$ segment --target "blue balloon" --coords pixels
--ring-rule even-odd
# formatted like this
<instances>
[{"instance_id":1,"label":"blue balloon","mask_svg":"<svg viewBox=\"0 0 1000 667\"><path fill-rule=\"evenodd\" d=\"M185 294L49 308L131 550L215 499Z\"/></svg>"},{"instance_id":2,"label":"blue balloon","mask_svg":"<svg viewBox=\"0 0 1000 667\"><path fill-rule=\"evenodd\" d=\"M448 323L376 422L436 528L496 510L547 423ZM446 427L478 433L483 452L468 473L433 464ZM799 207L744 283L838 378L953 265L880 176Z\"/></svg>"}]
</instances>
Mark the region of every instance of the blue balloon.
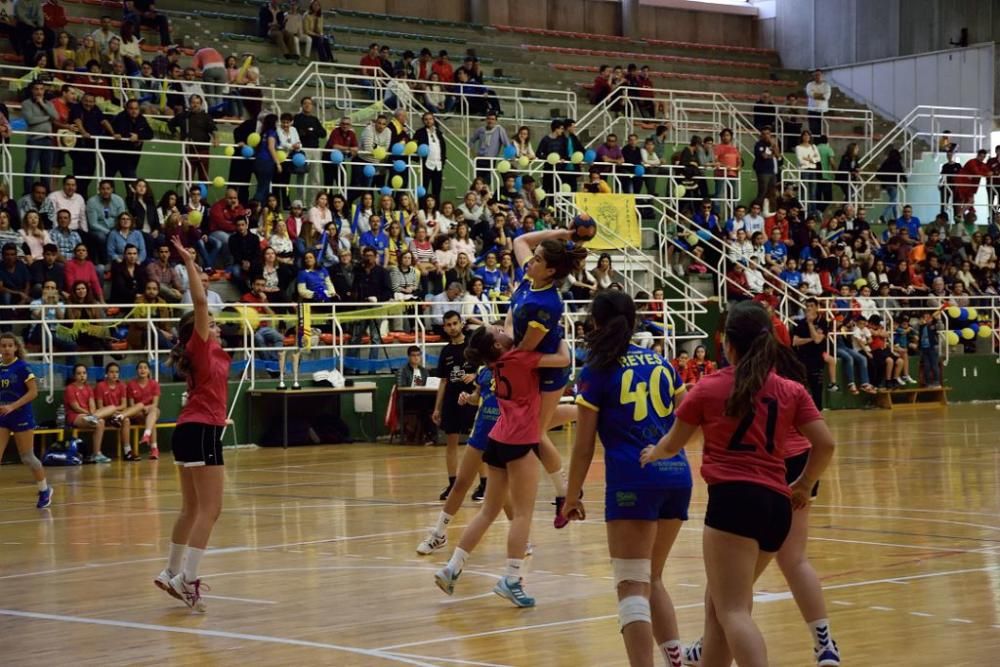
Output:
<instances>
[{"instance_id":1,"label":"blue balloon","mask_svg":"<svg viewBox=\"0 0 1000 667\"><path fill-rule=\"evenodd\" d=\"M513 144L509 144L504 147L503 151L503 155L504 159L511 160L517 156L517 149Z\"/></svg>"},{"instance_id":2,"label":"blue balloon","mask_svg":"<svg viewBox=\"0 0 1000 667\"><path fill-rule=\"evenodd\" d=\"M291 162L297 168L301 168L305 166L307 161L305 154L301 152L298 152L293 155Z\"/></svg>"},{"instance_id":3,"label":"blue balloon","mask_svg":"<svg viewBox=\"0 0 1000 667\"><path fill-rule=\"evenodd\" d=\"M700 239L704 240L708 240L712 239L712 233L707 229L701 229L697 230L697 235Z\"/></svg>"},{"instance_id":4,"label":"blue balloon","mask_svg":"<svg viewBox=\"0 0 1000 667\"><path fill-rule=\"evenodd\" d=\"M584 161L590 163L594 162L597 157L596 151L592 149L588 149L584 154Z\"/></svg>"},{"instance_id":5,"label":"blue balloon","mask_svg":"<svg viewBox=\"0 0 1000 667\"><path fill-rule=\"evenodd\" d=\"M9 124L11 129L17 131L22 131L27 129L27 123L25 119L20 117L10 120Z\"/></svg>"},{"instance_id":6,"label":"blue balloon","mask_svg":"<svg viewBox=\"0 0 1000 667\"><path fill-rule=\"evenodd\" d=\"M520 190L522 189L523 185L523 181L521 176L517 176L515 180L515 189Z\"/></svg>"},{"instance_id":7,"label":"blue balloon","mask_svg":"<svg viewBox=\"0 0 1000 667\"><path fill-rule=\"evenodd\" d=\"M392 145L391 150L391 154L395 156L402 156L405 151L405 145L401 142L397 142L396 144Z\"/></svg>"},{"instance_id":8,"label":"blue balloon","mask_svg":"<svg viewBox=\"0 0 1000 667\"><path fill-rule=\"evenodd\" d=\"M967 308L961 308L960 311L960 315L959 319L962 320L968 320L969 318L969 313Z\"/></svg>"},{"instance_id":9,"label":"blue balloon","mask_svg":"<svg viewBox=\"0 0 1000 667\"><path fill-rule=\"evenodd\" d=\"M415 192L417 197L422 199L423 198L427 195L427 193L426 189L422 186L418 186Z\"/></svg>"},{"instance_id":10,"label":"blue balloon","mask_svg":"<svg viewBox=\"0 0 1000 667\"><path fill-rule=\"evenodd\" d=\"M429 155L429 146L426 144L422 144L418 146L417 152L418 156L425 158Z\"/></svg>"},{"instance_id":11,"label":"blue balloon","mask_svg":"<svg viewBox=\"0 0 1000 667\"><path fill-rule=\"evenodd\" d=\"M198 185L201 195L202 198L207 200L208 194L208 190L207 186L203 183L199 183Z\"/></svg>"},{"instance_id":12,"label":"blue balloon","mask_svg":"<svg viewBox=\"0 0 1000 667\"><path fill-rule=\"evenodd\" d=\"M976 323L972 323L969 328L971 328L974 332L978 334L980 327L980 325L977 321Z\"/></svg>"},{"instance_id":13,"label":"blue balloon","mask_svg":"<svg viewBox=\"0 0 1000 667\"><path fill-rule=\"evenodd\" d=\"M241 148L241 155L245 158L253 158L255 153L253 148L248 145L246 145Z\"/></svg>"},{"instance_id":14,"label":"blue balloon","mask_svg":"<svg viewBox=\"0 0 1000 667\"><path fill-rule=\"evenodd\" d=\"M379 192L383 195L391 195L392 193L392 188L388 186L382 186Z\"/></svg>"},{"instance_id":15,"label":"blue balloon","mask_svg":"<svg viewBox=\"0 0 1000 667\"><path fill-rule=\"evenodd\" d=\"M640 177L644 176L645 172L645 167L642 165L636 165L634 170L634 174L636 177Z\"/></svg>"},{"instance_id":16,"label":"blue balloon","mask_svg":"<svg viewBox=\"0 0 1000 667\"><path fill-rule=\"evenodd\" d=\"M364 167L363 172L364 176L368 178L372 178L375 176L376 170L373 165L369 164Z\"/></svg>"},{"instance_id":17,"label":"blue balloon","mask_svg":"<svg viewBox=\"0 0 1000 667\"><path fill-rule=\"evenodd\" d=\"M400 173L406 170L406 163L402 160L395 160L393 163L393 170L398 173Z\"/></svg>"},{"instance_id":18,"label":"blue balloon","mask_svg":"<svg viewBox=\"0 0 1000 667\"><path fill-rule=\"evenodd\" d=\"M334 164L341 164L344 160L344 154L338 149L333 149L329 155L329 160Z\"/></svg>"}]
</instances>

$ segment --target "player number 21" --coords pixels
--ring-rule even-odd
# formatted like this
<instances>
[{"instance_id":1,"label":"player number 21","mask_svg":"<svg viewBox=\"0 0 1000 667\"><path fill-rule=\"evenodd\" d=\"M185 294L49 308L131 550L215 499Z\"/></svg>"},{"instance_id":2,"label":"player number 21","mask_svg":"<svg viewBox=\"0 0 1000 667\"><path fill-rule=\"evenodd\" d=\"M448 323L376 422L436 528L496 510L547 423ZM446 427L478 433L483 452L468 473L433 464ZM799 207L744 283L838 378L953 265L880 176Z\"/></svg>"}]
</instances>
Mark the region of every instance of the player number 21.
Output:
<instances>
[{"instance_id":1,"label":"player number 21","mask_svg":"<svg viewBox=\"0 0 1000 667\"><path fill-rule=\"evenodd\" d=\"M649 384L641 380L632 388L634 373L633 369L628 369L623 373L621 383L620 404L625 405L633 404L633 422L639 422L644 421L648 414L648 406L651 401L654 410L660 418L670 415L672 408L663 400L661 385L666 368L662 366L655 366L651 374Z\"/></svg>"}]
</instances>

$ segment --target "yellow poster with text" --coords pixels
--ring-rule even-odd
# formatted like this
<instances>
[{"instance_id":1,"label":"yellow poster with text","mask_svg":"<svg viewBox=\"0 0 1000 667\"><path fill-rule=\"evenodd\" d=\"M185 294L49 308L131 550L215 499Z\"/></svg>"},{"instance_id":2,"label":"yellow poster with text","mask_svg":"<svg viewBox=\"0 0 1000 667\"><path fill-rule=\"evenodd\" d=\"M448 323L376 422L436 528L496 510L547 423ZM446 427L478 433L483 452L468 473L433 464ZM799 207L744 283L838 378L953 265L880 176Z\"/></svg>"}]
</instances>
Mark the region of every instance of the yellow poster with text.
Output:
<instances>
[{"instance_id":1,"label":"yellow poster with text","mask_svg":"<svg viewBox=\"0 0 1000 667\"><path fill-rule=\"evenodd\" d=\"M597 236L586 244L590 250L608 250L619 249L624 245L641 248L641 232L634 194L601 194L579 193L574 196L577 207L591 216L597 222Z\"/></svg>"}]
</instances>

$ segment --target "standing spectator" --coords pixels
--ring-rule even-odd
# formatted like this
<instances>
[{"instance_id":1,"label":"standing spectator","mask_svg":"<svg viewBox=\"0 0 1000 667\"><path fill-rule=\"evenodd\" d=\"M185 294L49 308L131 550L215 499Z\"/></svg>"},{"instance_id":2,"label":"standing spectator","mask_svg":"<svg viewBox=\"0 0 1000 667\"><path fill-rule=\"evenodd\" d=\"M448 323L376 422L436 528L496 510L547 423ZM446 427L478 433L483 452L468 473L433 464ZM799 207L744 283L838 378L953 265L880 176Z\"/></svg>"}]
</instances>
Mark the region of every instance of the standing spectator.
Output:
<instances>
[{"instance_id":1,"label":"standing spectator","mask_svg":"<svg viewBox=\"0 0 1000 667\"><path fill-rule=\"evenodd\" d=\"M756 101L753 107L753 125L758 131L762 131L766 127L775 127L777 120L777 108L772 99L769 91L764 91Z\"/></svg>"},{"instance_id":2,"label":"standing spectator","mask_svg":"<svg viewBox=\"0 0 1000 667\"><path fill-rule=\"evenodd\" d=\"M826 135L819 135L816 140L816 149L820 155L819 168L820 174L816 186L815 197L818 211L822 211L832 204L833 191L832 185L834 162L835 155Z\"/></svg>"},{"instance_id":3,"label":"standing spectator","mask_svg":"<svg viewBox=\"0 0 1000 667\"><path fill-rule=\"evenodd\" d=\"M208 217L209 223L208 229L210 237L215 240L221 249L228 254L228 240L230 235L236 231L236 222L240 219L248 219L248 212L240 203L237 190L230 186L226 191L225 197L211 206ZM210 270L212 266L206 266L205 269Z\"/></svg>"},{"instance_id":4,"label":"standing spectator","mask_svg":"<svg viewBox=\"0 0 1000 667\"><path fill-rule=\"evenodd\" d=\"M16 0L14 4L14 16L16 20L16 29L17 33L26 37L38 30L42 30L44 47L49 50L54 43L54 33L45 26L45 20L41 0ZM48 63L53 63L51 57Z\"/></svg>"},{"instance_id":5,"label":"standing spectator","mask_svg":"<svg viewBox=\"0 0 1000 667\"><path fill-rule=\"evenodd\" d=\"M601 65L591 87L590 94L590 100L591 104L596 105L600 103L610 95L612 91L611 84L611 67L607 65Z\"/></svg>"},{"instance_id":6,"label":"standing spectator","mask_svg":"<svg viewBox=\"0 0 1000 667\"><path fill-rule=\"evenodd\" d=\"M621 149L623 162L625 166L623 176L621 181L624 193L629 193L640 194L643 180L641 176L629 176L629 172L634 172L635 168L642 163L642 158L641 149L638 143L638 136L634 133L628 135L626 145Z\"/></svg>"},{"instance_id":7,"label":"standing spectator","mask_svg":"<svg viewBox=\"0 0 1000 667\"><path fill-rule=\"evenodd\" d=\"M772 135L772 129L769 125L761 129L760 139L754 144L754 162L753 166L757 181L757 191L755 199L761 202L771 188L775 186L781 158L781 151L777 141Z\"/></svg>"},{"instance_id":8,"label":"standing spectator","mask_svg":"<svg viewBox=\"0 0 1000 667\"><path fill-rule=\"evenodd\" d=\"M972 205L980 185L980 178L990 179L992 173L987 164L987 150L979 149L975 157L967 161L962 167L955 179L957 184L955 188L955 203L962 205Z\"/></svg>"},{"instance_id":9,"label":"standing spectator","mask_svg":"<svg viewBox=\"0 0 1000 667\"><path fill-rule=\"evenodd\" d=\"M340 150L346 161L353 161L357 158L359 150L359 141L357 135L352 127L352 123L349 117L345 116L340 119L338 126L330 132L325 148L327 151ZM324 186L329 188L333 185L340 168L327 160L323 160ZM363 171L364 165L353 165L350 182L352 186L360 183L360 179L363 178ZM358 183L355 183L355 177L359 177Z\"/></svg>"},{"instance_id":10,"label":"standing spectator","mask_svg":"<svg viewBox=\"0 0 1000 667\"><path fill-rule=\"evenodd\" d=\"M94 247L101 251L97 256L100 260L107 261L105 255L108 236L114 228L119 216L127 212L125 201L113 191L113 183L109 180L102 180L99 184L97 193L86 201L86 213L89 235L94 239Z\"/></svg>"},{"instance_id":11,"label":"standing spectator","mask_svg":"<svg viewBox=\"0 0 1000 667\"><path fill-rule=\"evenodd\" d=\"M798 167L801 172L801 180L807 189L810 211L817 211L816 192L818 182L821 177L820 164L821 157L817 148L812 142L812 133L807 130L800 133L800 142L795 151Z\"/></svg>"},{"instance_id":12,"label":"standing spectator","mask_svg":"<svg viewBox=\"0 0 1000 667\"><path fill-rule=\"evenodd\" d=\"M469 139L469 145L474 149L476 176L487 180L493 169L493 160L500 156L504 148L510 141L504 128L497 123L497 117L496 113L488 112L485 118L485 124L476 130Z\"/></svg>"},{"instance_id":13,"label":"standing spectator","mask_svg":"<svg viewBox=\"0 0 1000 667\"><path fill-rule=\"evenodd\" d=\"M52 103L45 100L45 84L37 80L31 84L29 97L23 101L21 113L26 123L28 132L33 133L27 137L26 142L24 170L26 174L23 181L25 192L30 190L37 174L43 175L41 181L49 188L49 175L52 169L53 159L53 126L59 122L59 117Z\"/></svg>"},{"instance_id":14,"label":"standing spectator","mask_svg":"<svg viewBox=\"0 0 1000 667\"><path fill-rule=\"evenodd\" d=\"M274 177L275 190L281 210L289 209L290 199L287 185L291 182L292 171L297 169L291 161L293 154L302 150L302 144L297 130L293 125L294 116L290 113L286 112L281 114L279 124L276 130L276 147L279 153L284 153L285 157L280 170ZM300 184L304 178L306 166L298 175Z\"/></svg>"},{"instance_id":15,"label":"standing spectator","mask_svg":"<svg viewBox=\"0 0 1000 667\"><path fill-rule=\"evenodd\" d=\"M785 151L789 151L793 152L804 126L802 114L797 95L791 93L786 96L785 105L781 112L783 119L781 127L782 131L778 138Z\"/></svg>"},{"instance_id":16,"label":"standing spectator","mask_svg":"<svg viewBox=\"0 0 1000 667\"><path fill-rule=\"evenodd\" d=\"M555 153L563 160L567 160L569 156L567 150L567 141L565 135L565 122L559 119L553 119L550 123L550 132L540 140L537 149L537 153L544 161L550 153ZM557 165L550 165L545 168L545 174L543 178L543 187L546 192L556 192L555 177Z\"/></svg>"},{"instance_id":17,"label":"standing spectator","mask_svg":"<svg viewBox=\"0 0 1000 667\"><path fill-rule=\"evenodd\" d=\"M138 33L140 26L147 26L155 28L158 32L160 46L165 47L171 44L171 32L168 18L164 15L159 13L156 8L155 0L124 0L124 19L134 24Z\"/></svg>"},{"instance_id":18,"label":"standing spectator","mask_svg":"<svg viewBox=\"0 0 1000 667\"><path fill-rule=\"evenodd\" d=\"M895 220L898 214L897 208L899 187L907 181L900 151L894 148L890 148L887 157L878 168L877 175L883 189L886 193L888 201L882 215L883 220ZM985 161L985 150L981 152Z\"/></svg>"},{"instance_id":19,"label":"standing spectator","mask_svg":"<svg viewBox=\"0 0 1000 667\"><path fill-rule=\"evenodd\" d=\"M211 109L224 102L224 96L228 89L228 72L226 71L224 58L217 50L211 47L203 47L194 53L192 65L201 75L201 80L206 91L206 106Z\"/></svg>"},{"instance_id":20,"label":"standing spectator","mask_svg":"<svg viewBox=\"0 0 1000 667\"><path fill-rule=\"evenodd\" d=\"M818 136L823 133L822 122L823 116L829 109L829 102L832 92L830 85L823 78L823 72L817 68L813 73L813 80L806 85L805 89L808 105L809 128L811 133Z\"/></svg>"},{"instance_id":21,"label":"standing spectator","mask_svg":"<svg viewBox=\"0 0 1000 667\"><path fill-rule=\"evenodd\" d=\"M823 357L825 351L828 332L827 324L819 311L818 302L815 298L811 297L805 300L806 311L805 316L798 321L793 330L792 345L806 369L809 390L817 409L822 410L823 400L823 368L825 364ZM831 381L830 390L836 392L836 384Z\"/></svg>"},{"instance_id":22,"label":"standing spectator","mask_svg":"<svg viewBox=\"0 0 1000 667\"><path fill-rule=\"evenodd\" d=\"M597 155L597 161L594 167L601 173L606 173L610 171L614 176L616 168L624 162L622 150L618 145L618 140L617 135L612 133L607 135L605 142L598 147L596 151ZM610 167L603 165L611 165Z\"/></svg>"},{"instance_id":23,"label":"standing spectator","mask_svg":"<svg viewBox=\"0 0 1000 667\"><path fill-rule=\"evenodd\" d=\"M323 15L320 0L312 0L309 5L304 20L304 32L311 42L311 47L315 49L321 61L330 63L335 62L332 52L330 41L324 31ZM308 49L305 55L309 56Z\"/></svg>"},{"instance_id":24,"label":"standing spectator","mask_svg":"<svg viewBox=\"0 0 1000 667\"><path fill-rule=\"evenodd\" d=\"M414 136L414 141L419 145L426 145L428 149L427 155L423 159L422 184L428 194L433 197L436 201L440 201L443 178L444 167L447 162L447 144L432 112L428 112L422 115L423 127L417 130Z\"/></svg>"},{"instance_id":25,"label":"standing spectator","mask_svg":"<svg viewBox=\"0 0 1000 667\"><path fill-rule=\"evenodd\" d=\"M134 180L137 176L137 170L144 142L153 138L153 131L146 118L141 112L138 100L132 99L126 103L125 110L116 115L110 123L105 119L104 124L105 131L115 139L106 143L110 154L104 157L107 164L107 177L113 179L117 173L127 180Z\"/></svg>"},{"instance_id":26,"label":"standing spectator","mask_svg":"<svg viewBox=\"0 0 1000 667\"><path fill-rule=\"evenodd\" d=\"M259 268L261 253L261 238L249 230L249 222L245 216L236 220L236 232L231 235L228 240L228 248L232 263L229 270L233 283L244 293L248 291L251 277Z\"/></svg>"},{"instance_id":27,"label":"standing spectator","mask_svg":"<svg viewBox=\"0 0 1000 667\"><path fill-rule=\"evenodd\" d=\"M305 33L304 15L300 11L299 5L296 0L287 5L288 9L282 26L283 40L286 49L291 47L290 51L285 52L286 58L293 58L301 61L303 55L308 57L310 52L311 40Z\"/></svg>"},{"instance_id":28,"label":"standing spectator","mask_svg":"<svg viewBox=\"0 0 1000 667\"><path fill-rule=\"evenodd\" d=\"M257 181L257 188L253 198L260 203L265 202L270 193L273 180L282 174L283 168L277 154L278 139L277 134L277 126L278 118L276 114L270 113L263 118L259 131L260 142L256 148L253 171Z\"/></svg>"},{"instance_id":29,"label":"standing spectator","mask_svg":"<svg viewBox=\"0 0 1000 667\"><path fill-rule=\"evenodd\" d=\"M300 112L293 117L293 125L299 136L299 140L309 162L309 182L318 184L321 182L320 175L320 166L325 163L319 151L321 141L327 137L327 132L315 114L315 104L312 97L306 96L300 101Z\"/></svg>"},{"instance_id":30,"label":"standing spectator","mask_svg":"<svg viewBox=\"0 0 1000 667\"><path fill-rule=\"evenodd\" d=\"M929 388L937 388L941 386L941 377L939 343L939 337L940 311L923 312L922 321L919 331L920 369L923 377L924 385Z\"/></svg>"},{"instance_id":31,"label":"standing spectator","mask_svg":"<svg viewBox=\"0 0 1000 667\"><path fill-rule=\"evenodd\" d=\"M370 78L367 85L368 93L373 98L375 94L375 90L381 69L381 60L379 57L379 45L374 42L370 44L366 53L360 60L363 75Z\"/></svg>"},{"instance_id":32,"label":"standing spectator","mask_svg":"<svg viewBox=\"0 0 1000 667\"><path fill-rule=\"evenodd\" d=\"M82 96L81 102L70 107L69 118L69 127L79 135L71 152L74 173L77 177L79 189L82 195L86 196L89 191L89 184L96 171L96 156L95 152L98 147L99 138L105 136L105 117L102 111L97 107L95 97L91 93L87 93Z\"/></svg>"},{"instance_id":33,"label":"standing spectator","mask_svg":"<svg viewBox=\"0 0 1000 667\"><path fill-rule=\"evenodd\" d=\"M358 302L387 303L392 299L392 293L388 273L380 264L376 249L365 245L362 249L362 261L355 269L352 298ZM376 358L381 347L380 320L364 320L357 323L352 336L352 340L359 341L367 333L370 337L369 359Z\"/></svg>"},{"instance_id":34,"label":"standing spectator","mask_svg":"<svg viewBox=\"0 0 1000 667\"><path fill-rule=\"evenodd\" d=\"M739 147L733 145L733 131L725 127L720 133L720 144L714 147L714 157L718 167L715 172L715 190L714 197L730 200L737 198L739 172L742 167L742 158Z\"/></svg>"},{"instance_id":35,"label":"standing spectator","mask_svg":"<svg viewBox=\"0 0 1000 667\"><path fill-rule=\"evenodd\" d=\"M962 165L956 161L954 152L949 150L946 154L946 161L942 166L940 172L939 186L940 200L940 209L942 213L946 213L948 207L957 204L955 193L958 180L958 175L962 169ZM955 208L957 214L957 205Z\"/></svg>"},{"instance_id":36,"label":"standing spectator","mask_svg":"<svg viewBox=\"0 0 1000 667\"><path fill-rule=\"evenodd\" d=\"M359 188L379 187L384 182L384 172L380 172L376 165L383 161L375 159L373 152L375 148L380 148L388 153L391 147L392 133L388 126L388 117L380 113L361 133L359 144L358 158L363 162L368 163L376 169L375 177L369 177L364 174L366 164L355 164L352 171L352 186ZM356 191L350 200L355 199L358 193Z\"/></svg>"},{"instance_id":37,"label":"standing spectator","mask_svg":"<svg viewBox=\"0 0 1000 667\"><path fill-rule=\"evenodd\" d=\"M183 148L189 171L189 179L202 182L209 181L209 146L219 146L216 123L207 110L203 98L197 94L191 96L189 108L174 116L168 121L167 126L173 134L179 131L181 140L185 142Z\"/></svg>"}]
</instances>

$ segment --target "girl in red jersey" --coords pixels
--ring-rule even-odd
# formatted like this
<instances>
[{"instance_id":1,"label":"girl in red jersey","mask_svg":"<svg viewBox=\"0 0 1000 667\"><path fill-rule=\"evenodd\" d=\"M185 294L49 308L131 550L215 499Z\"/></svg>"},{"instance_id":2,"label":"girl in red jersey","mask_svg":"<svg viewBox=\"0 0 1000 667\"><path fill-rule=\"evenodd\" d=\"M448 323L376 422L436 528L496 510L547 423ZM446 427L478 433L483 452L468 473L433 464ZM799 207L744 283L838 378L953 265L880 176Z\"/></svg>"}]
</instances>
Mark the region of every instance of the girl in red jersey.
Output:
<instances>
[{"instance_id":1,"label":"girl in red jersey","mask_svg":"<svg viewBox=\"0 0 1000 667\"><path fill-rule=\"evenodd\" d=\"M221 348L219 327L209 312L207 298L193 254L176 239L171 239L176 252L182 257L189 276L193 310L181 317L178 328L178 342L170 354L176 370L187 378L188 401L181 409L171 443L175 462L180 468L182 508L173 528L166 568L153 580L156 585L198 612L206 611L197 570L222 506L224 475L221 436L226 424L230 356Z\"/></svg>"},{"instance_id":2,"label":"girl in red jersey","mask_svg":"<svg viewBox=\"0 0 1000 667\"><path fill-rule=\"evenodd\" d=\"M482 326L471 335L465 356L475 366L487 364L493 372L494 391L500 407L500 417L490 432L483 459L488 466L488 482L483 506L466 528L448 564L435 574L435 583L450 596L468 557L499 514L509 491L514 513L508 533L506 574L497 583L493 592L520 607L532 607L536 602L523 591L521 576L521 568L528 541L537 492L540 430L538 426L543 400L538 390L540 368L564 368L570 365L570 353L565 341L561 341L556 353L546 354L514 348L514 341L502 326Z\"/></svg>"},{"instance_id":3,"label":"girl in red jersey","mask_svg":"<svg viewBox=\"0 0 1000 667\"><path fill-rule=\"evenodd\" d=\"M87 367L82 364L76 364L73 368L72 378L65 388L64 393L64 406L66 413L66 423L68 427L79 430L93 430L93 441L91 455L85 460L89 463L110 463L111 459L103 454L101 447L107 420L114 415L115 410L111 408L98 409L94 391L87 382Z\"/></svg>"},{"instance_id":4,"label":"girl in red jersey","mask_svg":"<svg viewBox=\"0 0 1000 667\"><path fill-rule=\"evenodd\" d=\"M702 667L728 666L734 658L740 667L766 667L768 663L765 641L751 617L753 584L782 546L792 523L792 509L806 506L812 488L833 456L834 440L804 386L775 374L775 364L794 366L793 353L776 340L768 313L758 303L740 302L729 311L725 331L724 351L732 366L700 380L680 407L672 430L654 446L647 447L640 456L643 464L677 455L700 425L704 439L702 474L710 489L702 543L708 586ZM788 434L796 427L813 446L800 477L789 486L785 478Z\"/></svg>"},{"instance_id":5,"label":"girl in red jersey","mask_svg":"<svg viewBox=\"0 0 1000 667\"><path fill-rule=\"evenodd\" d=\"M158 460L159 454L156 433L156 426L160 412L158 406L161 392L159 383L151 376L151 371L148 361L139 361L136 366L137 378L128 384L128 399L130 408L138 408L137 415L144 419L144 431L140 442L150 447L150 460Z\"/></svg>"},{"instance_id":6,"label":"girl in red jersey","mask_svg":"<svg viewBox=\"0 0 1000 667\"><path fill-rule=\"evenodd\" d=\"M131 425L131 418L139 413L137 409L129 407L127 395L128 386L120 380L120 366L115 362L109 362L105 367L105 379L99 382L95 389L95 397L99 411L109 409L114 411L109 420L112 426L117 427L119 432L119 441L123 448L123 458L127 461L137 461L141 460L137 453L132 451L130 439Z\"/></svg>"}]
</instances>

